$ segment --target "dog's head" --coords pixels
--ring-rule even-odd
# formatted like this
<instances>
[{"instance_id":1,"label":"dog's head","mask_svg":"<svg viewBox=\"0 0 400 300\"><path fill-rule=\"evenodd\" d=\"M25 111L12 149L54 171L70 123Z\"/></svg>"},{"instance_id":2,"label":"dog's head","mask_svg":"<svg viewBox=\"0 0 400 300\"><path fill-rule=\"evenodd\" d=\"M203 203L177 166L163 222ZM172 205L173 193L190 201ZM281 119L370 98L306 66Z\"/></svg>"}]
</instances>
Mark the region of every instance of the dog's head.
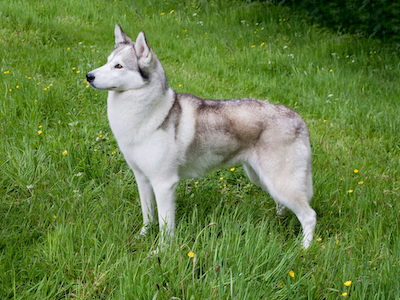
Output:
<instances>
[{"instance_id":1,"label":"dog's head","mask_svg":"<svg viewBox=\"0 0 400 300\"><path fill-rule=\"evenodd\" d=\"M140 32L135 42L125 34L119 25L115 25L115 46L114 51L109 56L105 65L90 72L86 76L88 82L93 88L101 90L118 91L120 92L128 90L139 89L148 84L154 68L156 57L146 39L144 32Z\"/></svg>"}]
</instances>

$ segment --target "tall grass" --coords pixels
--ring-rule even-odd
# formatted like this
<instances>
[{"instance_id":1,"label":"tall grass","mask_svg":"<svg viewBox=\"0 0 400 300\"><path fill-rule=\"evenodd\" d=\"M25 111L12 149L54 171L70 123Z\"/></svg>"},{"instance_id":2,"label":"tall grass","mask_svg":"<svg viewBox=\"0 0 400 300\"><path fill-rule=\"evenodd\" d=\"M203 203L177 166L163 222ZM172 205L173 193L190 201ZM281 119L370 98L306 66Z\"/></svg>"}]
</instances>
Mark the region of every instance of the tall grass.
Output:
<instances>
[{"instance_id":1,"label":"tall grass","mask_svg":"<svg viewBox=\"0 0 400 300\"><path fill-rule=\"evenodd\" d=\"M286 299L400 299L399 182L400 157L399 124L399 56L371 40L360 40L348 35L339 35L306 23L301 15L287 8L262 2L228 1L35 1L20 0L1 2L0 21L1 78L0 102L0 299ZM318 215L315 241L307 251L302 251L299 222L291 211L277 218L272 198L247 180L241 167L216 171L206 177L182 182L177 189L177 214L176 235L169 248L157 254L151 252L157 247L158 231L156 223L147 237L138 237L141 221L141 209L135 180L119 151L108 125L106 114L106 94L87 87L84 74L104 63L114 44L113 27L118 22L133 39L143 29L152 47L164 65L171 86L179 92L188 92L207 98L254 97L289 106L301 114L309 126L313 151L314 198L312 204Z\"/></svg>"}]
</instances>

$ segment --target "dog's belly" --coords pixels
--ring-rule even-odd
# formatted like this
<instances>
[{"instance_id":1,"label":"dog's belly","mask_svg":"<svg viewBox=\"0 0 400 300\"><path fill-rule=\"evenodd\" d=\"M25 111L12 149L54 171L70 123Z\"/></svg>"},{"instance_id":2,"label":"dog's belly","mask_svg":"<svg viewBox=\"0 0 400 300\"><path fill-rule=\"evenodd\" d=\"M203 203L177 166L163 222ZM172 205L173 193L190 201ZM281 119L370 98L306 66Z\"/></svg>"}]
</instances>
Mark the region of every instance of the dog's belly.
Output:
<instances>
[{"instance_id":1,"label":"dog's belly","mask_svg":"<svg viewBox=\"0 0 400 300\"><path fill-rule=\"evenodd\" d=\"M220 153L215 153L210 151L201 154L195 157L191 156L184 164L180 165L178 169L178 173L180 178L194 178L201 177L205 175L215 169L237 164L241 163L240 155L236 152Z\"/></svg>"}]
</instances>

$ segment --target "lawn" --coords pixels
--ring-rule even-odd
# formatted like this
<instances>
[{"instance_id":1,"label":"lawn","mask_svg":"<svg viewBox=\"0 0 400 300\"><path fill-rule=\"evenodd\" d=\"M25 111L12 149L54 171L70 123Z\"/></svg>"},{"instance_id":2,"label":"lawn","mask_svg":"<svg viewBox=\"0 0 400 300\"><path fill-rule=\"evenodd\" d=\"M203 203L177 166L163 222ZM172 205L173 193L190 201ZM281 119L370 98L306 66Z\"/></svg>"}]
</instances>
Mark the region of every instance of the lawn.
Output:
<instances>
[{"instance_id":1,"label":"lawn","mask_svg":"<svg viewBox=\"0 0 400 300\"><path fill-rule=\"evenodd\" d=\"M8 1L2 0L0 15L0 299L337 299L400 299L400 82L400 56L384 43L329 30L307 23L302 15L287 7L256 1L109 0L105 1L74 0ZM142 29L164 67L171 87L178 92L192 93L204 98L221 99L250 97L286 105L301 114L309 127L313 152L314 197L311 204L317 215L316 237L308 250L302 250L300 223L290 210L278 218L272 198L248 180L241 166L215 171L206 177L182 181L177 190L177 208L176 235L164 251L154 254L158 241L158 229L155 223L146 237L139 237L142 216L135 178L125 162L108 125L106 110L107 93L91 89L85 80L86 73L104 64L114 45L114 23L120 23L125 32L134 39Z\"/></svg>"}]
</instances>

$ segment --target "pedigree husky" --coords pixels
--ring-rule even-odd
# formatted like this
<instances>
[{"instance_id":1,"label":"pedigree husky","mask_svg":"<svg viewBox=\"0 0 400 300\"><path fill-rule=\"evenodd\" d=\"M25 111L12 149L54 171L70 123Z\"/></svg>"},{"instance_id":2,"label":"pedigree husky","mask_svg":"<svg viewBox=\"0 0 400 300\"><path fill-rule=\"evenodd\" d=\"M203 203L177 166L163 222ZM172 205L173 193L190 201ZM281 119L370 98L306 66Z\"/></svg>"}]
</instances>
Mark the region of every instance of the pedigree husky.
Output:
<instances>
[{"instance_id":1,"label":"pedigree husky","mask_svg":"<svg viewBox=\"0 0 400 300\"><path fill-rule=\"evenodd\" d=\"M134 42L116 24L115 31L115 48L105 65L86 74L87 80L93 88L108 91L108 116L111 129L126 160L133 171L138 185L143 215L143 226L140 233L144 234L154 215L154 196L157 204L162 244L167 235L174 235L175 208L174 192L180 179L201 176L213 169L233 165L242 164L251 181L270 193L277 204L278 215L286 207L293 211L301 223L304 235L303 245L306 249L312 240L316 221L316 214L309 204L313 194L311 168L311 150L307 126L301 117L295 112L284 106L271 104L267 101L248 99L220 100L210 100L202 99L190 94L179 94L169 87L162 65L152 50L142 31Z\"/></svg>"}]
</instances>

